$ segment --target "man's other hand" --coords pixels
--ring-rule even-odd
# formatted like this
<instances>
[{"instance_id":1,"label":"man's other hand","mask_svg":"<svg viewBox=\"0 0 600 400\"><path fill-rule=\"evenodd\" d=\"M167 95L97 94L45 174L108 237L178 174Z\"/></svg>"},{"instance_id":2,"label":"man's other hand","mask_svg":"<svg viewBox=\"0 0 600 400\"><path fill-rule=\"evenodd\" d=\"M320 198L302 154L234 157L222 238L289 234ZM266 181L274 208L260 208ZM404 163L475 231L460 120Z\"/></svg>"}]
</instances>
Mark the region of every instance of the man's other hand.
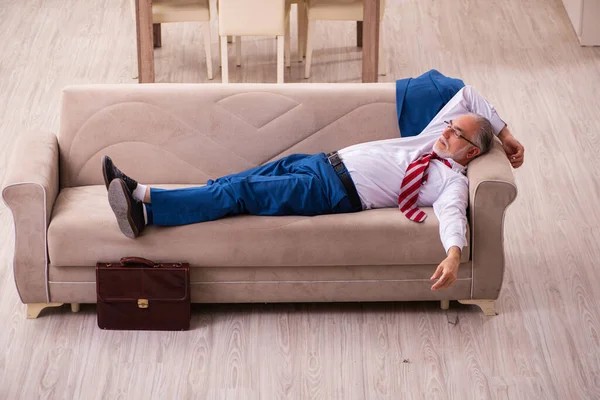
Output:
<instances>
[{"instance_id":1,"label":"man's other hand","mask_svg":"<svg viewBox=\"0 0 600 400\"><path fill-rule=\"evenodd\" d=\"M451 286L457 279L457 274L460 262L460 258L453 255L450 255L440 263L435 272L430 279L431 280L440 279L430 288L433 290L445 289Z\"/></svg>"},{"instance_id":2,"label":"man's other hand","mask_svg":"<svg viewBox=\"0 0 600 400\"><path fill-rule=\"evenodd\" d=\"M524 158L524 148L522 144L513 136L508 126L505 126L499 134L498 137L500 139L503 148L513 168L519 168L523 164Z\"/></svg>"},{"instance_id":3,"label":"man's other hand","mask_svg":"<svg viewBox=\"0 0 600 400\"><path fill-rule=\"evenodd\" d=\"M519 168L523 164L524 158L524 148L520 142L513 136L509 135L502 141L502 145L509 160L513 168Z\"/></svg>"}]
</instances>

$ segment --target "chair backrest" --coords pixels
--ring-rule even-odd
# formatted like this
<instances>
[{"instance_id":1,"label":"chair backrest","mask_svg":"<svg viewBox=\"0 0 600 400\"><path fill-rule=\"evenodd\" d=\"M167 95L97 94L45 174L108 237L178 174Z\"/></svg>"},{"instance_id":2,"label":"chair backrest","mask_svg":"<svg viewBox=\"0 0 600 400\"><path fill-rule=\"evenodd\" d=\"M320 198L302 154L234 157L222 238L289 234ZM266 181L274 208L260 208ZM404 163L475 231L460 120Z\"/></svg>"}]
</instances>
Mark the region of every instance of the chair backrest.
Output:
<instances>
[{"instance_id":1,"label":"chair backrest","mask_svg":"<svg viewBox=\"0 0 600 400\"><path fill-rule=\"evenodd\" d=\"M286 0L218 0L219 36L281 36L285 34L286 8Z\"/></svg>"},{"instance_id":2,"label":"chair backrest","mask_svg":"<svg viewBox=\"0 0 600 400\"><path fill-rule=\"evenodd\" d=\"M224 175L238 172L293 153L309 153L328 152L361 142L399 137L395 97L395 83L355 84L303 84L190 84L94 85L72 86L64 89L59 136L61 187L102 184L101 159L105 154L111 156L119 166L142 182L196 184Z\"/></svg>"}]
</instances>

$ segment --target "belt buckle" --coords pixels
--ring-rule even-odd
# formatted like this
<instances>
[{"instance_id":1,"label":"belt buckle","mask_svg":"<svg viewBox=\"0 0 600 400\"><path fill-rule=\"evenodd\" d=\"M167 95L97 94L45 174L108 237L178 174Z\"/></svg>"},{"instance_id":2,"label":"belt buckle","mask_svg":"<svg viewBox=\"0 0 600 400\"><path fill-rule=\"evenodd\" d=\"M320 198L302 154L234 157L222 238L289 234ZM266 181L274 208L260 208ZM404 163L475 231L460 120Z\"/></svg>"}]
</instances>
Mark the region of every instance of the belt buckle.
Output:
<instances>
[{"instance_id":1,"label":"belt buckle","mask_svg":"<svg viewBox=\"0 0 600 400\"><path fill-rule=\"evenodd\" d=\"M340 158L337 152L333 152L328 154L328 160L331 165L335 168L338 165L342 163Z\"/></svg>"}]
</instances>

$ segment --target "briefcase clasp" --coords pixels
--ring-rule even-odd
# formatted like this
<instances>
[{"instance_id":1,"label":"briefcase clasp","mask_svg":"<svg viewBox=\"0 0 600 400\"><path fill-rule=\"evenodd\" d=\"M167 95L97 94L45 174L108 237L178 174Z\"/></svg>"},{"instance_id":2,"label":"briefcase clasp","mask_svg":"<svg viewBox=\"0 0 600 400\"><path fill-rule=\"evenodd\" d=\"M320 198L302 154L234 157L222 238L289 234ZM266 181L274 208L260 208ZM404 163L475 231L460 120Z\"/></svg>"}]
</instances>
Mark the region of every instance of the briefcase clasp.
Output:
<instances>
[{"instance_id":1,"label":"briefcase clasp","mask_svg":"<svg viewBox=\"0 0 600 400\"><path fill-rule=\"evenodd\" d=\"M145 309L149 307L148 299L138 299L138 308L140 308Z\"/></svg>"}]
</instances>

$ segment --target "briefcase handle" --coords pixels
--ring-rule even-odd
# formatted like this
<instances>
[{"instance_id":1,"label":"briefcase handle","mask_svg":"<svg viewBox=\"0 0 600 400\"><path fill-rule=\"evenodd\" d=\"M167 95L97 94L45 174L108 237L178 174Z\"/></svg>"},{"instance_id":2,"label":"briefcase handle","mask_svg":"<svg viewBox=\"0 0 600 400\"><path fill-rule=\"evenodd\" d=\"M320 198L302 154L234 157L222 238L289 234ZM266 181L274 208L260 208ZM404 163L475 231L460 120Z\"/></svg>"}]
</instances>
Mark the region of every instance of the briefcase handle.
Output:
<instances>
[{"instance_id":1,"label":"briefcase handle","mask_svg":"<svg viewBox=\"0 0 600 400\"><path fill-rule=\"evenodd\" d=\"M120 262L123 266L127 266L129 264L143 264L149 267L154 267L159 265L150 260L140 257L121 257Z\"/></svg>"}]
</instances>

